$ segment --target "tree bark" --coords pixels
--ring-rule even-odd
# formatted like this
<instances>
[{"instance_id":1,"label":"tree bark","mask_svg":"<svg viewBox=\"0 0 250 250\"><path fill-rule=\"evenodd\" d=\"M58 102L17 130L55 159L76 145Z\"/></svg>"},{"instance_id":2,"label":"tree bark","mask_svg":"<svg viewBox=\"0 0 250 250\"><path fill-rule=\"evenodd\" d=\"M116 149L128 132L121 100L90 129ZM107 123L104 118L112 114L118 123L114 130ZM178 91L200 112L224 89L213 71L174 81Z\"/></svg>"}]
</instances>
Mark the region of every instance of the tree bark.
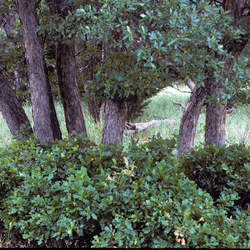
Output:
<instances>
[{"instance_id":1,"label":"tree bark","mask_svg":"<svg viewBox=\"0 0 250 250\"><path fill-rule=\"evenodd\" d=\"M74 43L68 44L70 45L66 44L59 42L57 44L57 54L56 58L58 79L62 101L64 109L64 113L66 121L66 126L69 134L72 135L73 132L82 133L87 136L84 117L83 116L81 107L80 94L78 86L76 80L76 69L74 53L75 52L74 47Z\"/></svg>"},{"instance_id":2,"label":"tree bark","mask_svg":"<svg viewBox=\"0 0 250 250\"><path fill-rule=\"evenodd\" d=\"M191 150L194 146L194 142L196 131L199 116L201 112L202 107L204 104L206 97L206 89L203 87L199 87L194 89L187 104L186 104L183 115L181 121L179 132L180 140L179 138L178 151L178 155L182 155L182 154Z\"/></svg>"},{"instance_id":3,"label":"tree bark","mask_svg":"<svg viewBox=\"0 0 250 250\"><path fill-rule=\"evenodd\" d=\"M22 136L26 137L32 134L32 129L28 118L25 112L14 91L10 86L7 79L4 68L0 65L0 111L7 124L9 129L11 133L14 137L18 138Z\"/></svg>"},{"instance_id":4,"label":"tree bark","mask_svg":"<svg viewBox=\"0 0 250 250\"><path fill-rule=\"evenodd\" d=\"M73 36L70 41L66 41L62 36L61 39L57 41L56 54L56 61L58 80L61 95L63 104L67 130L69 135L73 135L73 132L82 133L87 137L87 133L85 125L85 121L83 115L81 106L80 93L76 79L76 73L75 50L75 40ZM51 12L64 18L66 17L71 7L65 0L60 0L54 1L48 0L48 2Z\"/></svg>"},{"instance_id":5,"label":"tree bark","mask_svg":"<svg viewBox=\"0 0 250 250\"><path fill-rule=\"evenodd\" d=\"M38 25L34 2L29 0L18 0L18 10L21 23L23 31L23 42L25 49L25 54L28 65L28 71L29 81L31 93L32 113L34 122L34 132L36 137L40 140L49 143L53 142L56 139L61 139L61 133L56 115L56 113L52 98L50 86L46 73L43 51L42 43L36 32Z\"/></svg>"},{"instance_id":6,"label":"tree bark","mask_svg":"<svg viewBox=\"0 0 250 250\"><path fill-rule=\"evenodd\" d=\"M219 88L215 84L211 84L211 86L209 86L209 97L212 98L212 101L207 103L206 108L206 118L205 137L205 141L206 145L215 144L216 146L220 145L224 145L226 141L226 104L221 103L220 98L223 91L223 89Z\"/></svg>"},{"instance_id":7,"label":"tree bark","mask_svg":"<svg viewBox=\"0 0 250 250\"><path fill-rule=\"evenodd\" d=\"M127 119L127 110L126 103L121 103L115 102L111 100L106 100L104 105L104 125L102 137L102 143L105 145L115 143L121 144L123 140L123 135L125 127L125 123Z\"/></svg>"},{"instance_id":8,"label":"tree bark","mask_svg":"<svg viewBox=\"0 0 250 250\"><path fill-rule=\"evenodd\" d=\"M62 136L59 123L58 121L56 112L54 104L52 91L51 87L49 83L48 71L47 66L44 58L44 67L45 71L46 81L48 85L47 91L49 99L49 103L50 115L52 123L53 134L55 139L62 139Z\"/></svg>"},{"instance_id":9,"label":"tree bark","mask_svg":"<svg viewBox=\"0 0 250 250\"><path fill-rule=\"evenodd\" d=\"M209 82L206 87L207 87L208 99L206 103L206 108L205 143L206 145L215 144L216 146L220 145L224 145L226 141L226 109L227 105L226 102L222 102L221 97L223 92L223 88L219 86L219 84L215 78L213 74L213 70L210 70L210 78ZM226 63L225 68L225 72L220 72L226 76L230 73L228 72L231 71L230 66L232 66L233 61L231 60Z\"/></svg>"},{"instance_id":10,"label":"tree bark","mask_svg":"<svg viewBox=\"0 0 250 250\"><path fill-rule=\"evenodd\" d=\"M205 139L206 145L214 144L217 145L224 145L226 141L226 103L221 103L221 96L223 89L219 87L219 83L215 79L208 87L209 96L213 99L207 103L206 114L206 118ZM230 12L234 19L233 25L237 26L244 13L242 11L246 6L249 13L249 7L245 0L224 0L224 9ZM240 54L246 45L249 39L244 39L240 42L236 42L230 38L226 33L222 42L225 48L230 52L236 57ZM232 74L232 69L234 63L232 59L225 59L225 65L224 69L221 73L225 78ZM248 16L248 23L249 21L249 14Z\"/></svg>"}]
</instances>

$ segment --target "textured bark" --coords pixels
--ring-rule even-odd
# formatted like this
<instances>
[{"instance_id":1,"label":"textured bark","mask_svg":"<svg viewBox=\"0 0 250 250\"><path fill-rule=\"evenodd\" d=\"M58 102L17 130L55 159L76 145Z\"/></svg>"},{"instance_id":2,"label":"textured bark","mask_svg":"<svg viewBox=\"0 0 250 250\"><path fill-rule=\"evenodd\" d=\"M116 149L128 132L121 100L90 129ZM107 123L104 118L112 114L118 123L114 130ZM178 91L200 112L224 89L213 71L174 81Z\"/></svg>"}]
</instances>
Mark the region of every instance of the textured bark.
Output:
<instances>
[{"instance_id":1,"label":"textured bark","mask_svg":"<svg viewBox=\"0 0 250 250\"><path fill-rule=\"evenodd\" d=\"M214 79L208 87L208 91L212 101L207 102L206 115L206 120L205 139L206 145L212 144L219 145L224 145L226 141L226 108L227 104L221 102L221 96L223 92L223 89L219 87L219 83ZM224 9L230 12L234 19L233 25L237 26L241 18L244 17L244 9L248 7L248 13L249 11L249 6L247 5L245 0L224 0ZM232 40L226 33L222 42L225 48L230 52L236 57L240 54L246 45L249 40L242 37L240 42ZM221 72L221 76L229 77L232 73L233 63L233 59L225 59L225 66L223 72ZM249 19L249 13L247 18Z\"/></svg>"},{"instance_id":2,"label":"textured bark","mask_svg":"<svg viewBox=\"0 0 250 250\"><path fill-rule=\"evenodd\" d=\"M180 136L178 148L178 155L180 155L191 150L194 146L194 140L196 132L197 124L200 113L205 101L207 93L206 94L206 89L202 87L198 87L200 88L195 88L191 94L190 98L188 102L185 107L183 115L181 121L181 123L179 131L179 136Z\"/></svg>"},{"instance_id":3,"label":"textured bark","mask_svg":"<svg viewBox=\"0 0 250 250\"><path fill-rule=\"evenodd\" d=\"M102 137L102 143L105 145L113 143L118 143L118 144L122 143L123 139L123 135L125 127L125 123L127 119L127 111L126 104L124 103L118 103L110 100L106 100L105 102L104 111L104 125Z\"/></svg>"},{"instance_id":4,"label":"textured bark","mask_svg":"<svg viewBox=\"0 0 250 250\"><path fill-rule=\"evenodd\" d=\"M10 131L13 136L17 138L20 136L28 136L32 134L32 129L28 118L25 112L14 91L10 86L6 77L5 76L3 67L0 64L0 111L7 124Z\"/></svg>"},{"instance_id":5,"label":"textured bark","mask_svg":"<svg viewBox=\"0 0 250 250\"><path fill-rule=\"evenodd\" d=\"M66 125L68 133L72 135L73 131L87 135L84 118L82 113L80 97L80 94L76 79L76 69L74 53L74 43L68 44L70 45L59 42L57 44L57 59L56 57L57 65L57 69L58 79L62 101L64 109L64 113L66 121Z\"/></svg>"},{"instance_id":6,"label":"textured bark","mask_svg":"<svg viewBox=\"0 0 250 250\"><path fill-rule=\"evenodd\" d=\"M44 59L44 66L46 79L47 85L47 91L49 99L49 100L50 118L52 122L52 126L54 138L57 139L61 139L62 137L62 136L59 123L57 117L55 108L53 98L53 96L50 84L49 85L49 80L47 67Z\"/></svg>"},{"instance_id":7,"label":"textured bark","mask_svg":"<svg viewBox=\"0 0 250 250\"><path fill-rule=\"evenodd\" d=\"M18 9L20 20L22 25L23 33L23 41L25 49L25 55L28 65L28 71L29 81L31 93L32 113L34 122L34 132L36 137L40 140L49 143L56 139L61 139L61 134L51 94L50 86L47 78L43 54L43 49L41 40L38 36L36 31L38 26L38 23L35 9L33 1L27 0L18 0Z\"/></svg>"},{"instance_id":8,"label":"textured bark","mask_svg":"<svg viewBox=\"0 0 250 250\"><path fill-rule=\"evenodd\" d=\"M205 137L205 141L206 145L214 144L218 146L219 145L224 145L226 141L226 104L224 104L219 101L222 93L223 89L217 87L216 84L212 84L209 88L209 95L214 101L208 103L206 109L206 118Z\"/></svg>"},{"instance_id":9,"label":"textured bark","mask_svg":"<svg viewBox=\"0 0 250 250\"><path fill-rule=\"evenodd\" d=\"M206 145L214 144L218 146L219 145L224 145L226 141L226 122L227 106L227 102L222 102L221 97L224 90L225 89L221 88L213 75L213 71L210 69L210 80L208 85L207 83L207 90L209 99L206 105L206 116L205 137L205 141ZM233 65L233 60L225 60L225 66L223 72L220 73L226 77L231 73Z\"/></svg>"},{"instance_id":10,"label":"textured bark","mask_svg":"<svg viewBox=\"0 0 250 250\"><path fill-rule=\"evenodd\" d=\"M100 104L99 106L96 98L96 96L92 93L90 93L87 89L87 91L85 90L88 96L88 109L91 116L94 119L95 123L96 123L100 122Z\"/></svg>"},{"instance_id":11,"label":"textured bark","mask_svg":"<svg viewBox=\"0 0 250 250\"><path fill-rule=\"evenodd\" d=\"M73 132L81 133L87 136L84 117L82 111L80 97L80 93L76 79L76 70L75 53L75 49L74 38L72 37L71 41L64 42L66 41L62 36L60 40L57 41L56 54L56 60L58 80L61 95L63 104L67 130L70 135L73 135ZM54 1L48 0L48 2L51 12L64 18L68 15L68 11L73 7L64 0L58 0Z\"/></svg>"}]
</instances>

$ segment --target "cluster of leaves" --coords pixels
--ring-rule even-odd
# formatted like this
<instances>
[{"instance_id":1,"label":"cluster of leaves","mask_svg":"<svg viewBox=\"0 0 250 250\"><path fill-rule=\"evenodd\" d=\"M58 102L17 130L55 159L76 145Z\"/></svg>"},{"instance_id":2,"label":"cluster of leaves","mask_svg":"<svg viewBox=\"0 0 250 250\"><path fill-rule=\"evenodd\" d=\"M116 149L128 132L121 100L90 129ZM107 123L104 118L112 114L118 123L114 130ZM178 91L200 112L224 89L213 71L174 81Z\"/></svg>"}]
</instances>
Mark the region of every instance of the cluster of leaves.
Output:
<instances>
[{"instance_id":1,"label":"cluster of leaves","mask_svg":"<svg viewBox=\"0 0 250 250\"><path fill-rule=\"evenodd\" d=\"M130 0L126 1L113 0L111 1L104 1L97 7L93 6L92 3L84 5L78 8L76 12L78 17L93 23L86 26L84 21L79 27L77 33L81 37L94 38L97 43L105 43L105 59L106 63L102 63L97 71L97 77L105 71L105 77L99 77L93 83L97 88L96 92L100 92L109 98L114 99L116 95L121 95L125 98L131 95L138 96L144 96L148 90L149 94L153 87L157 88L161 88L161 82L157 81L159 75L165 75L165 84L171 84L171 80L178 78L194 78L197 84L201 84L204 79L206 67L212 67L219 74L224 66L224 60L219 59L223 56L230 57L220 43L225 33L238 35L230 25L232 21L231 17L221 9L209 5L207 1L200 1L196 4L186 0L174 1L153 1L149 0L135 1ZM146 66L155 70L156 76L151 77L153 82L141 88L141 81L148 81L147 77L138 74L138 67L142 68ZM120 52L124 66L120 67L121 63L116 64L114 57L119 52ZM173 76L173 68L178 72L178 76ZM112 72L108 72L110 67L112 67ZM126 69L128 64L130 70ZM128 60L125 55L129 55ZM135 64L135 68L130 66ZM166 71L161 71L163 67ZM97 87L103 85L103 88ZM138 76L141 80L138 81Z\"/></svg>"},{"instance_id":2,"label":"cluster of leaves","mask_svg":"<svg viewBox=\"0 0 250 250\"><path fill-rule=\"evenodd\" d=\"M93 73L93 81L89 81L89 90L99 97L99 102L104 97L120 102L125 100L138 107L138 112L143 107L142 102L152 96L164 87L177 79L193 78L197 84L202 84L206 73L205 68L213 68L218 78L221 78L221 72L224 66L224 59L232 56L223 49L221 43L224 33L234 37L240 36L243 31L235 30L231 27L232 19L221 7L209 5L209 1L204 0L197 3L189 0L169 1L162 1L142 0L138 1L130 0L123 1L117 0L100 1L84 0L72 1L68 0L67 3L71 5L70 11L64 17L54 14L52 19L46 1L41 1L39 12L40 24L38 32L46 38L48 33L51 37L70 43L74 35L86 44L86 53L91 56L88 60L88 71ZM221 79L221 84L227 86L225 97L230 97L232 87L231 85L244 80L244 74L242 75L241 65L235 64L234 69L234 79Z\"/></svg>"},{"instance_id":3,"label":"cluster of leaves","mask_svg":"<svg viewBox=\"0 0 250 250\"><path fill-rule=\"evenodd\" d=\"M239 89L229 100L227 105L230 107L233 107L244 104L250 104L250 96L249 89L245 88L241 88L243 89Z\"/></svg>"},{"instance_id":4,"label":"cluster of leaves","mask_svg":"<svg viewBox=\"0 0 250 250\"><path fill-rule=\"evenodd\" d=\"M223 47L221 43L224 33L236 39L246 32L244 28L234 29L231 25L232 19L228 13L224 12L222 8L210 5L208 0L197 1L181 0L176 1L128 0L124 1L118 0L105 0L99 1L87 0L64 0L70 7L68 13L63 16L51 12L48 6L48 1L43 0L37 2L37 12L39 20L38 34L42 36L45 46L44 50L46 62L53 65L48 67L50 82L57 83L55 68L55 55L50 56L50 51L54 49L55 41L72 42L72 37L76 37L88 44L86 52L93 56L88 60L92 62L87 70L95 75L89 85L89 89L100 98L105 97L118 101L125 100L136 102L136 106L143 107L142 102L156 93L164 87L177 79L193 78L197 84L202 84L206 73L204 68L213 68L218 78L221 78L221 71L224 66L224 58L232 57ZM0 30L1 42L2 46L0 50L10 73L19 68L23 68L23 48L21 39L20 24L17 18L14 29L16 49L9 47L9 38ZM221 84L226 87L225 98L229 98L235 86L241 87L250 80L245 78L246 73L241 69L245 66L241 62L235 62L231 79L221 79ZM16 13L15 5L13 0L0 1L0 12ZM26 76L22 75L23 89L18 89L18 95L24 100L28 97ZM53 94L58 97L58 89L53 83ZM17 60L20 66L16 65Z\"/></svg>"},{"instance_id":5,"label":"cluster of leaves","mask_svg":"<svg viewBox=\"0 0 250 250\"><path fill-rule=\"evenodd\" d=\"M166 80L164 69L159 69L157 70L153 68L145 66L141 63L138 63L135 55L131 54L127 51L120 52L109 53L109 59L107 59L101 67L96 67L98 68L93 82L88 86L91 92L96 92L96 96L106 96L110 99L121 102L122 101L128 101L137 99L140 103L144 99L151 97L155 94L160 90L166 86Z\"/></svg>"},{"instance_id":6,"label":"cluster of leaves","mask_svg":"<svg viewBox=\"0 0 250 250\"><path fill-rule=\"evenodd\" d=\"M236 207L245 208L249 207L250 193L249 179L250 161L249 146L234 144L236 145L224 146L219 146L211 145L199 148L194 150L188 155L183 156L180 161L181 168L188 177L196 182L200 188L207 191L214 199L218 204L216 205L223 205L231 215Z\"/></svg>"},{"instance_id":7,"label":"cluster of leaves","mask_svg":"<svg viewBox=\"0 0 250 250\"><path fill-rule=\"evenodd\" d=\"M97 219L95 213L102 214L99 193L102 190L96 191L95 185L105 185L105 167L112 169L114 158L121 168L124 165L120 156L122 148L109 146L108 150L102 145L98 148L91 142L77 135L74 139L56 142L52 145L48 145L41 143L32 137L27 141L19 140L9 146L7 150L2 149L1 154L1 195L2 199L1 208L1 220L8 226L9 230L15 229L20 230L25 238L37 240L39 243L46 242L52 239L62 239L75 233L79 236L83 236L83 230L88 233L95 229L93 219ZM96 181L94 177L98 178Z\"/></svg>"},{"instance_id":8,"label":"cluster of leaves","mask_svg":"<svg viewBox=\"0 0 250 250\"><path fill-rule=\"evenodd\" d=\"M22 44L22 38L21 27L20 22L16 15L16 10L15 5L13 0L7 0L5 1L0 1L0 14L1 18L0 23L0 64L2 64L5 70L5 76L9 81L10 85L15 89L19 98L23 102L25 102L25 99L29 99L29 90L27 90L27 84L25 64L24 54L24 50ZM17 79L18 76L18 82L14 84Z\"/></svg>"},{"instance_id":9,"label":"cluster of leaves","mask_svg":"<svg viewBox=\"0 0 250 250\"><path fill-rule=\"evenodd\" d=\"M242 210L237 210L234 217L229 219L224 208L215 206L212 197L205 191L201 189L180 170L179 160L173 153L175 145L175 140L166 140L156 137L146 144L138 145L135 141L125 153L122 147L111 145L107 147L95 145L87 139L79 136L73 138L55 142L51 145L45 145L32 138L26 141L19 140L10 145L7 149L1 149L0 156L0 167L1 199L0 216L5 228L8 232L18 232L22 234L23 238L36 241L40 244L45 244L66 240L77 240L81 237L90 239L89 246L98 247L233 247L247 247L249 243L247 239L249 230L246 220L248 214Z\"/></svg>"}]
</instances>

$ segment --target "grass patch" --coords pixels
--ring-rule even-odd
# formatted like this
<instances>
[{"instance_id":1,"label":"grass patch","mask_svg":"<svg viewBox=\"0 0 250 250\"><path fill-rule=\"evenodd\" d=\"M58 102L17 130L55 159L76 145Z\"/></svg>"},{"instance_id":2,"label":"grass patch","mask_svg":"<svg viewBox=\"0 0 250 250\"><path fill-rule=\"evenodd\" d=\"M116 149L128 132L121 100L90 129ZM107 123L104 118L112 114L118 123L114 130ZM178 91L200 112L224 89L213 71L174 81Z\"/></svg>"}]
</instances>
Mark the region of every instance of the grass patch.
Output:
<instances>
[{"instance_id":1,"label":"grass patch","mask_svg":"<svg viewBox=\"0 0 250 250\"><path fill-rule=\"evenodd\" d=\"M152 126L150 128L132 135L134 138L138 138L142 142L148 141L153 136L159 134L164 138L172 138L172 136L179 133L180 121L184 110L179 105L175 105L173 102L187 103L190 94L185 92L181 92L173 88L169 87L166 88L155 96L151 98L150 103L145 109L140 117L139 117L132 122L146 122L155 119L175 119L177 123L174 125L161 124ZM238 106L233 113L227 115L226 127L227 129L227 144L240 143L244 143L249 145L250 141L249 137L250 125L249 117L250 117L249 105ZM83 111L88 135L91 141L93 141L98 144L101 142L102 135L103 121L99 124L95 124L88 112L86 103L82 101L82 107ZM5 121L0 113L0 146L3 147L11 142L12 136ZM198 122L197 131L195 139L195 145L200 145L204 143L205 115L205 110L204 108ZM55 103L58 118L63 137L64 138L68 136L64 116L63 108L60 102ZM33 127L31 106L27 105L24 108L27 115ZM124 135L124 144L130 143L131 135ZM189 90L186 86L179 88L183 91L187 91Z\"/></svg>"},{"instance_id":2,"label":"grass patch","mask_svg":"<svg viewBox=\"0 0 250 250\"><path fill-rule=\"evenodd\" d=\"M146 141L151 137L159 133L163 138L171 138L175 134L179 134L180 121L183 113L183 109L180 106L173 103L174 102L186 103L191 95L185 92L181 92L173 88L169 87L159 93L155 96L151 98L151 102L145 109L142 115L133 122L145 122L149 121L153 119L174 119L178 122L174 125L162 124L153 126L148 129L144 131L139 132L135 135L133 135L142 141ZM249 137L250 131L250 121L249 117L250 117L249 105L244 105L240 106L237 106L235 110L230 114L227 115L226 125L227 133L227 144L240 143L244 143L249 146L250 141ZM198 122L195 140L195 145L198 146L204 144L205 136L205 108L203 108ZM181 91L187 91L190 90L186 87L180 87Z\"/></svg>"},{"instance_id":3,"label":"grass patch","mask_svg":"<svg viewBox=\"0 0 250 250\"><path fill-rule=\"evenodd\" d=\"M85 121L85 123L88 135L90 139L91 140L97 144L101 142L102 130L103 125L102 121L100 124L95 124L93 119L90 116L87 109L87 105L83 101L82 104L82 108ZM7 124L0 113L0 147L3 147L8 144L11 143L13 137L9 130ZM62 137L65 138L69 135L68 134L65 121L63 108L62 104L60 102L56 102L55 105L57 116L62 134ZM24 108L25 112L29 119L31 123L32 128L33 127L32 112L31 106L29 105L25 105Z\"/></svg>"}]
</instances>

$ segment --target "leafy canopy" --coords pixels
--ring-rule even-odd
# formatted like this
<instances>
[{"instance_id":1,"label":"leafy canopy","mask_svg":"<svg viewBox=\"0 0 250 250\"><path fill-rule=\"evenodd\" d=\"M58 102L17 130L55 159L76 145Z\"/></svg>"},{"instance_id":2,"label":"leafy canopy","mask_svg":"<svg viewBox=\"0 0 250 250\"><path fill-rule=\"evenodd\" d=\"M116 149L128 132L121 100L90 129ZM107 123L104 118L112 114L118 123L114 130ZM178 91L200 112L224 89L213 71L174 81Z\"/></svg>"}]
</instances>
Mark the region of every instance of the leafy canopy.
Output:
<instances>
[{"instance_id":1,"label":"leafy canopy","mask_svg":"<svg viewBox=\"0 0 250 250\"><path fill-rule=\"evenodd\" d=\"M188 0L170 1L164 1L142 0L138 1L130 0L123 1L117 0L110 1L100 1L96 3L83 1L81 5L77 8L74 15L76 20L82 20L76 31L79 37L86 40L94 40L95 44L101 44L100 59L95 68L95 77L91 85L93 91L114 100L133 97L144 99L158 91L175 80L191 78L198 84L203 84L207 68L213 68L218 78L224 66L225 58L233 58L220 44L225 33L237 37L244 31L235 29L232 25L232 17L220 7L209 5L208 1L201 1L195 4ZM223 84L229 85L229 79L223 78ZM237 64L234 70L239 72L241 67Z\"/></svg>"}]
</instances>

